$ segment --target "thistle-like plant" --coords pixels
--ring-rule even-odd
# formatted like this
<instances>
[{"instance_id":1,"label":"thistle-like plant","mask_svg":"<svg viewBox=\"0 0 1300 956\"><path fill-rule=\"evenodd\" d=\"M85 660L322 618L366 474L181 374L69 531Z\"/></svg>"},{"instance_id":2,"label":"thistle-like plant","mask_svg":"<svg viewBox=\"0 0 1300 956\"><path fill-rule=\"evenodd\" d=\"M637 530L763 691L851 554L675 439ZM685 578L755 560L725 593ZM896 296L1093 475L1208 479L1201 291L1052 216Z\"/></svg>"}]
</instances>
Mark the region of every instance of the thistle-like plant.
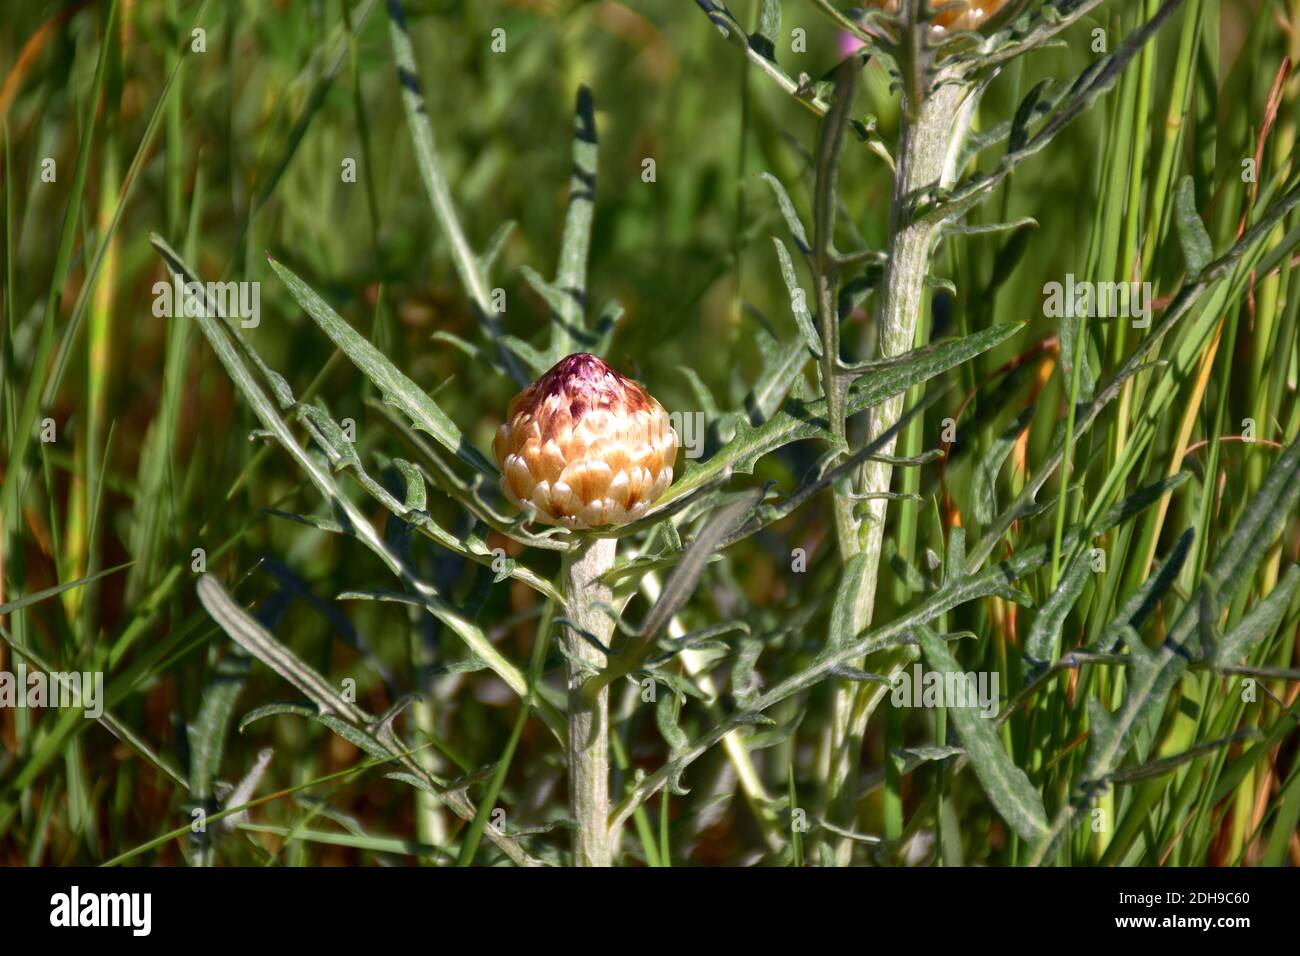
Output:
<instances>
[{"instance_id":1,"label":"thistle-like plant","mask_svg":"<svg viewBox=\"0 0 1300 956\"><path fill-rule=\"evenodd\" d=\"M0 35L8 70L0 94L0 857L0 863L640 865L1300 865L1296 639L1300 631L1300 214L1295 147L1300 127L1300 0L704 0L646 5L571 3L105 3L9 5ZM102 710L13 705L26 670L103 673ZM595 898L570 895L564 917L588 922ZM229 313L244 292L262 296L245 326Z\"/></svg>"},{"instance_id":2,"label":"thistle-like plant","mask_svg":"<svg viewBox=\"0 0 1300 956\"><path fill-rule=\"evenodd\" d=\"M836 604L844 610L844 634L859 635L871 625L884 549L888 504L908 494L890 491L897 460L894 453L905 395L896 394L870 408L861 439L849 434L853 390L874 371L870 363L845 362L841 333L845 288L873 288L877 361L887 361L927 342L927 290L942 283L933 273L934 251L944 237L989 234L1033 225L1033 219L969 226L965 220L1024 161L1042 149L1108 91L1181 5L1181 0L1161 2L1148 20L1065 88L1044 81L1034 85L1010 121L976 134L971 127L983 94L1012 60L1052 44L1060 34L1100 7L1102 0L934 3L929 0L882 0L866 11L844 12L821 0L813 4L860 45L820 83L791 80L777 64L773 39L781 24L781 2L764 2L760 29L749 35L722 3L697 0L714 25L765 73L824 117L816 148L811 240L785 188L770 176L779 204L813 278L815 314L808 313L789 255L778 240L781 265L808 347L817 355L831 441L821 467L842 477L832 488L836 530L844 574ZM1186 210L1179 225L1189 252L1185 282L1161 322L1105 384L1076 406L1086 366L1084 321L1063 323L1064 360L1073 371L1066 425L1049 460L1011 508L988 522L980 547L968 558L961 528L949 530L963 544L947 555L945 581L979 570L1013 522L1030 514L1039 490L1070 455L1081 434L1132 379L1169 329L1189 312L1203 293L1257 252L1259 239L1294 208L1300 193L1294 185L1261 216L1262 224L1211 263L1195 208ZM832 707L825 803L836 862L851 859L857 768L868 720L901 669L918 651L908 645L880 655L879 680L853 678L837 686ZM837 250L838 174L845 142L858 139L891 164L892 184L885 249ZM980 724L959 721L959 733L993 802L1025 840L1037 840L1040 861L1055 848L1063 823L1048 831L1041 801ZM897 143L882 143L874 118L858 119L852 112L862 66L874 58L885 64L901 103ZM1057 622L1078 598L1082 585L1081 537L1065 543L1059 519L1050 554L1053 586L1061 586L1043 612ZM933 636L919 642L932 666L954 671L955 663ZM1006 144L992 168L975 168L981 157ZM1072 554L1073 575L1059 581L1062 556ZM868 443L872 456L854 456L854 441ZM1063 520L1067 496L1063 489L1053 510ZM1095 535L1099 516L1094 511L1087 528ZM847 661L859 674L867 658Z\"/></svg>"},{"instance_id":3,"label":"thistle-like plant","mask_svg":"<svg viewBox=\"0 0 1300 956\"><path fill-rule=\"evenodd\" d=\"M851 18L826 2L812 3L862 44L821 82L789 79L771 54L780 4L764 2L762 32L750 35L721 4L699 0L708 17L766 74L823 117L814 147L810 230L785 186L768 177L815 292L805 297L794 258L779 238L774 245L798 334L774 351L743 407L716 416L713 453L672 477L677 440L659 403L601 359L621 310L615 304L588 316L586 275L595 188L596 132L591 93L579 92L573 144L574 169L555 278L523 272L549 313L531 338L506 334L487 293L504 232L477 254L465 234L439 163L406 24L396 1L389 3L391 42L421 177L482 331L475 343L444 334L484 368L527 387L502 414L494 464L411 378L284 264L270 265L308 315L379 392L384 415L418 460L365 461L324 404L304 401L208 303L198 324L269 437L286 451L329 506L329 514L284 516L355 539L381 559L399 588L344 592L341 598L400 601L432 615L465 644L468 668L489 668L523 704L509 744L475 806L466 794L481 778L443 780L394 730L406 701L376 718L340 696L208 577L198 587L204 605L234 641L294 684L313 704L259 708L243 723L285 712L318 720L381 762L401 764L390 776L438 800L467 823L457 857L472 862L484 835L514 862L605 865L620 859L624 826L633 817L648 856L653 850L644 804L653 794L682 795L685 769L719 743L774 859L801 860L803 843L784 822L796 811L793 775L785 797L769 793L743 735L810 688L832 681L816 859L844 863L881 840L857 831L857 798L872 785L856 774L868 721L901 667L920 653L935 671L959 671L946 616L968 603L1030 604L1018 582L1040 575L1049 581L1023 652L1027 681L1000 721L1065 670L1096 660L1132 669L1115 714L1098 708L1086 766L1064 799L1048 800L1002 746L994 723L953 711L958 748L938 746L889 771L898 774L934 759L972 768L991 805L1039 863L1059 854L1076 815L1123 771L1120 764L1135 746L1143 753L1173 684L1189 666L1225 674L1281 611L1272 603L1218 638L1215 623L1276 539L1300 492L1300 445L1284 450L1184 606L1166 645L1152 652L1134 638L1154 599L1168 592L1187 552L1167 557L1169 574L1124 592L1097 647L1066 653L1060 627L1085 588L1085 557L1097 539L1124 529L1178 486L1179 472L1126 492L1124 466L1085 515L1065 528L1070 461L1082 435L1151 366L1163 337L1212 294L1221 305L1244 291L1251 269L1276 266L1294 242L1263 251L1264 240L1300 201L1291 182L1216 259L1193 204L1183 201L1178 225L1187 271L1158 324L1122 357L1110 378L1083 386L1084 324L1061 328L1072 380L1066 422L1039 468L1000 511L992 486L1020 430L993 446L979 495L980 538L949 521L941 554L915 555L885 546L889 502L914 499L918 472L941 457L937 451L899 454L897 444L946 393L923 385L1009 340L1020 324L995 325L931 344L926 316L939 242L1024 227L1025 221L973 225L966 217L1016 170L1108 91L1180 3L1172 0L1066 89L1036 84L1007 122L975 132L980 99L1008 62L1047 44L1098 6L1099 0L977 5L988 17L907 0ZM725 618L689 633L680 616L717 553L829 498L841 565L832 600L807 606L825 637L784 676L764 681L757 665L767 647L743 620ZM539 832L512 832L486 823L526 719L542 720L567 761L573 854L562 858ZM533 591L544 605L526 666L513 662L410 558L416 536ZM852 140L890 164L892 183L884 249L846 248L837 177ZM668 758L611 795L611 688L664 688L654 707ZM893 145L853 109L865 62L884 62L900 99L901 127ZM818 442L823 453L791 489L744 486L759 461L798 442ZM887 557L904 570L910 598L887 623L872 622L880 570ZM874 295L875 354L848 355L843 323L866 291ZM1057 520L1049 539L992 562L1008 529L1046 513ZM389 514L385 534L376 530L339 482L342 473ZM453 532L430 514L430 487L457 504L470 530ZM544 681L552 631L559 628L566 675L563 695ZM682 702L699 699L712 724L691 734L681 725ZM171 270L191 282L198 277L164 241L154 240ZM623 614L639 593L649 608L635 626ZM1284 606L1298 583L1293 568L1275 591ZM1037 496L1059 472L1055 499L1042 505ZM801 372L816 367L820 389L809 390ZM1005 142L1000 158L981 170L984 157Z\"/></svg>"}]
</instances>

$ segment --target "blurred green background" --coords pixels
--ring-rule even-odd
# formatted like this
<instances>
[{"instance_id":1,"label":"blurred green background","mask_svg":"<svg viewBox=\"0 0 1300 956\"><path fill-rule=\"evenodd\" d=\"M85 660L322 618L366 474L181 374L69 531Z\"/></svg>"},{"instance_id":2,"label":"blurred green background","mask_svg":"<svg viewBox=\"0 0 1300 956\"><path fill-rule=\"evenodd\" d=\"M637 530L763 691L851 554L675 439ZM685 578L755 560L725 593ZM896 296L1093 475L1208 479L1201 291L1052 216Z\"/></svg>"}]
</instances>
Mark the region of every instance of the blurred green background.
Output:
<instances>
[{"instance_id":1,"label":"blurred green background","mask_svg":"<svg viewBox=\"0 0 1300 956\"><path fill-rule=\"evenodd\" d=\"M157 760L98 726L57 733L53 715L0 710L0 864L92 863L125 851L187 822L191 796L167 771L192 779L191 725L212 695L228 643L195 602L190 569L193 548L306 659L332 678L354 677L362 706L380 714L402 693L422 689L437 702L418 718L451 776L495 761L518 706L490 674L439 672L465 655L452 636L396 605L332 601L339 592L380 582L383 567L350 541L267 515L263 508L315 513L320 504L286 456L249 439L257 424L199 334L152 313L153 284L168 277L148 238L158 232L204 275L261 282L261 324L245 336L299 394L311 387L336 418L353 418L362 455L406 453L367 400L376 396L270 273L267 254L290 266L432 395L482 450L518 386L434 333L484 343L424 194L404 117L383 4L353 0L121 0L64 283L54 290L60 238L87 129L108 4L10 2L0 23L0 120L5 127L4 466L7 483L20 402L40 382L58 440L29 450L19 514L7 514L1 602L130 561L131 568L7 618L6 627L52 660L84 660L90 648L111 648L110 679L138 663L137 681L112 710ZM521 265L553 275L568 190L574 101L581 84L594 91L600 153L588 290L591 314L612 300L624 307L606 358L678 412L739 408L762 369L766 344L797 336L771 240L786 228L761 171L776 175L806 212L818 118L748 65L689 0L562 2L405 2L441 160L467 234L479 250L504 222L515 221L491 280L506 293L505 330L527 340L544 334L548 307L520 276ZM1042 285L1082 269L1114 160L1113 113L1147 97L1154 143L1168 108L1169 82L1158 72L1150 89L1127 84L1028 163L971 220L988 223L1033 216L1039 227L943 244L936 268L957 290L937 293L929 339L1014 321L1029 323L1017 337L953 374L962 387L926 416L923 447L937 445L938 422L1009 359L1026 356L1038 411L1014 468L1031 471L1047 447L1062 407L1054 322L1042 315ZM1207 3L1206 57L1185 122L1184 165L1217 245L1231 239L1242 210L1220 188L1238 157L1252 154L1277 68L1296 36L1258 26L1288 7L1284 3ZM824 611L839 574L827 503L821 500L731 552L696 597L696 627L735 617L771 634L791 660L807 659L819 636L800 622ZM361 863L440 859L427 845L446 832L418 793L373 773L254 813L262 824L352 835L352 845L251 831L220 837L221 862ZM761 845L718 750L691 771L696 790L671 812L679 863L750 862ZM226 738L218 779L234 784L269 745L274 786L296 785L356 762L357 749L311 724L279 717ZM533 638L536 596L424 543L416 560L522 666ZM1103 26L1114 43L1149 4L1107 3L1063 44L1011 64L989 90L976 123L983 130L1005 121L1039 78L1072 78L1093 61L1088 30ZM878 250L888 230L890 170L874 152L850 141L841 170L842 232ZM504 791L521 827L562 817L563 767L539 727L529 723ZM809 3L787 2L776 57L788 74L819 79L845 54L844 39ZM957 500L927 471L919 524L961 511L972 461L958 445L943 474ZM885 70L873 62L855 109L893 143L899 110ZM769 787L782 794L788 765L815 780L815 760L788 741L757 753ZM821 450L797 445L761 461L755 478L793 487ZM665 755L649 714L622 728L631 764L654 770ZM1006 834L980 809L972 821L966 860L998 862ZM1182 265L1176 236L1161 234L1145 264L1168 296ZM292 694L255 663L233 713ZM851 349L872 354L871 297L854 314ZM799 706L809 715L795 740L814 740L825 711L824 687ZM195 851L174 839L143 858L178 865ZM972 453L995 436L999 404L970 431ZM55 310L52 360L34 368L51 300ZM452 503L434 497L430 509L447 528L468 530ZM1295 342L1275 355L1293 408ZM806 580L792 580L788 554L800 545L813 555ZM862 770L878 766L886 741L874 726ZM1288 83L1279 128L1295 131L1294 84ZM882 584L880 620L907 596ZM755 25L759 3L736 0L731 12ZM1177 26L1156 41L1162 63L1178 42ZM196 22L206 49L178 56ZM110 232L94 286L86 272ZM1185 518L1200 506L1190 496L1171 509ZM791 50L794 29L806 30L806 53ZM356 160L356 183L341 180L346 159ZM43 160L55 161L56 181L42 182ZM1224 420L1242 419L1229 396ZM1225 468L1246 468L1233 448Z\"/></svg>"}]
</instances>

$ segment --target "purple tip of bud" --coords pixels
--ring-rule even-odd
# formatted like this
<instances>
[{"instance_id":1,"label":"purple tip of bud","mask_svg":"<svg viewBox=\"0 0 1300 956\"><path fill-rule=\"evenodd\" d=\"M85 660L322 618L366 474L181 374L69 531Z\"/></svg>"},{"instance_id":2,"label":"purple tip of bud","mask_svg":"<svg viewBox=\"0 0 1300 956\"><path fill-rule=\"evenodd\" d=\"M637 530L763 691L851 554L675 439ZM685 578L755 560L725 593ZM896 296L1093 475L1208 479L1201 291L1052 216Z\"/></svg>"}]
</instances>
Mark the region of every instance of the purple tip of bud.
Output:
<instances>
[{"instance_id":1,"label":"purple tip of bud","mask_svg":"<svg viewBox=\"0 0 1300 956\"><path fill-rule=\"evenodd\" d=\"M606 363L596 356L589 353L575 353L564 358L549 370L544 377L549 379L553 376L562 380L598 381L608 374L616 374Z\"/></svg>"},{"instance_id":2,"label":"purple tip of bud","mask_svg":"<svg viewBox=\"0 0 1300 956\"><path fill-rule=\"evenodd\" d=\"M621 391L624 379L597 356L587 353L575 353L561 360L543 375L537 384L538 393L543 397L565 391L581 393L593 391Z\"/></svg>"},{"instance_id":3,"label":"purple tip of bud","mask_svg":"<svg viewBox=\"0 0 1300 956\"><path fill-rule=\"evenodd\" d=\"M574 422L581 419L590 407L615 408L631 412L648 406L647 398L641 388L609 366L600 358L589 353L574 353L561 360L543 375L529 391L533 402L540 402L552 396L560 396L567 399Z\"/></svg>"}]
</instances>

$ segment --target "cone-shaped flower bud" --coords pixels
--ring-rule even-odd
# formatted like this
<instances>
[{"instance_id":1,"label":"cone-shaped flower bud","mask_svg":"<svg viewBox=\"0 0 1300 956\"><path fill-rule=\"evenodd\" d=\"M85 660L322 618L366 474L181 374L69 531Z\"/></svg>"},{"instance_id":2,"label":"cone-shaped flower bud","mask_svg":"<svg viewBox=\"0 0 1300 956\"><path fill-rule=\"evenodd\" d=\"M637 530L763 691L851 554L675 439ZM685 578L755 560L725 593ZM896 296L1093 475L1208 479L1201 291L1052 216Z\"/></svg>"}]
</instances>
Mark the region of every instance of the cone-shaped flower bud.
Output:
<instances>
[{"instance_id":1,"label":"cone-shaped flower bud","mask_svg":"<svg viewBox=\"0 0 1300 956\"><path fill-rule=\"evenodd\" d=\"M502 488L507 497L543 522L576 529L621 525L639 519L672 482L679 440L663 407L637 383L623 376L593 354L577 353L566 357L510 401L506 421L500 426L494 441L494 453L502 471Z\"/></svg>"},{"instance_id":2,"label":"cone-shaped flower bud","mask_svg":"<svg viewBox=\"0 0 1300 956\"><path fill-rule=\"evenodd\" d=\"M1008 0L957 0L953 3L946 0L931 0L929 9L939 11L931 17L931 26L938 32L978 30L989 19L1007 5ZM898 0L872 0L874 5L891 13L897 13L899 9Z\"/></svg>"}]
</instances>

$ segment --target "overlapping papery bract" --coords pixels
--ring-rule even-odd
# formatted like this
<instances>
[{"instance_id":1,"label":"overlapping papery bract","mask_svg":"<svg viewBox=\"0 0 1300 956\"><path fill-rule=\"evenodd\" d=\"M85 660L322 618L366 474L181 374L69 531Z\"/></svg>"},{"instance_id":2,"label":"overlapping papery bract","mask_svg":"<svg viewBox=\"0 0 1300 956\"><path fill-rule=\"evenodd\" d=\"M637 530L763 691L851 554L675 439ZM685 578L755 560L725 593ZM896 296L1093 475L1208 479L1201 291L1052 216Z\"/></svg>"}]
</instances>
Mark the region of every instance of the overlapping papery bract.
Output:
<instances>
[{"instance_id":1,"label":"overlapping papery bract","mask_svg":"<svg viewBox=\"0 0 1300 956\"><path fill-rule=\"evenodd\" d=\"M593 354L579 353L567 356L510 401L506 421L499 427L493 446L506 496L543 522L576 530L621 525L641 518L671 484L679 442L665 409L636 382L623 376Z\"/></svg>"}]
</instances>

